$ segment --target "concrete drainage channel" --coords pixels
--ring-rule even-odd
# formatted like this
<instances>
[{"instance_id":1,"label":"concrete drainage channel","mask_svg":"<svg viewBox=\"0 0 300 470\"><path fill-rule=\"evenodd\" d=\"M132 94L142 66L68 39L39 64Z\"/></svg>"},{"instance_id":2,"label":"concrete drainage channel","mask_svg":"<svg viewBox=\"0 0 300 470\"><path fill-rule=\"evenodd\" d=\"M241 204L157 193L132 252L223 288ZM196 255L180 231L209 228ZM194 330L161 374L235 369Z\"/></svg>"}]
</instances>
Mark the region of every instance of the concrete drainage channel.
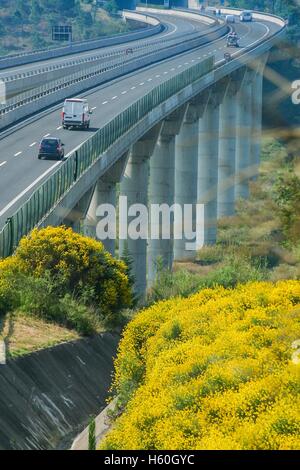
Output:
<instances>
[{"instance_id":1,"label":"concrete drainage channel","mask_svg":"<svg viewBox=\"0 0 300 470\"><path fill-rule=\"evenodd\" d=\"M0 449L5 450L70 449L73 441L78 434L88 425L90 418L98 414L100 410L106 408L106 400L111 381L113 362L119 340L118 336L107 333L63 344L27 355L14 360L8 359L5 365L0 365Z\"/></svg>"}]
</instances>

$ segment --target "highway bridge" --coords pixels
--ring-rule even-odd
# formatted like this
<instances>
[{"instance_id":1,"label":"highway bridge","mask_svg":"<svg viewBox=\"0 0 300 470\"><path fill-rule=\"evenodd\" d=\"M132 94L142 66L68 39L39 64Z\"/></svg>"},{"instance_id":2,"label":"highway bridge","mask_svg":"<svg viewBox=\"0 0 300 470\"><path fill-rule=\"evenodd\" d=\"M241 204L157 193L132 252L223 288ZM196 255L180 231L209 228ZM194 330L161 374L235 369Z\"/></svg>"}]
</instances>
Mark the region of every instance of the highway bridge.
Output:
<instances>
[{"instance_id":1,"label":"highway bridge","mask_svg":"<svg viewBox=\"0 0 300 470\"><path fill-rule=\"evenodd\" d=\"M99 70L99 64L83 76L87 66L80 64L75 78L73 69L66 83L53 86L52 78L47 81L45 90L38 96L31 90L25 100L9 110L2 118L0 138L0 256L10 255L22 236L36 226L67 224L78 230L82 226L87 234L96 237L96 229L100 216L96 210L103 203L116 204L117 188L128 200L128 205L136 204L204 204L204 244L216 242L218 217L233 215L237 198L248 196L249 180L257 175L260 152L263 71L269 51L285 34L285 21L275 16L255 12L253 23L235 23L234 27L240 38L240 48L232 52L231 61L225 61L227 26L222 18L211 18L191 10L162 11L148 10L146 15L157 19L165 25L157 35L131 42L134 52L130 59L119 53L124 46L116 45L101 49L101 55L109 51L117 61L105 70ZM124 250L125 242L134 261L134 272L137 292L142 293L155 276L155 262L160 256L165 267L171 268L173 260L194 259L195 251L186 249L187 239L176 239L172 236L168 239L119 240L119 254ZM60 119L61 99L74 93L87 98L93 110L91 129L82 131L69 131L62 129ZM37 151L40 138L50 135L59 136L65 144L67 159L63 162L37 161ZM29 71L46 64L35 63L4 71L6 76L11 73ZM111 253L115 253L115 240L108 239L103 242ZM7 115L14 116L12 124L5 123ZM222 13L230 12L238 15L238 11L222 9ZM60 64L69 59L51 59Z\"/></svg>"}]
</instances>

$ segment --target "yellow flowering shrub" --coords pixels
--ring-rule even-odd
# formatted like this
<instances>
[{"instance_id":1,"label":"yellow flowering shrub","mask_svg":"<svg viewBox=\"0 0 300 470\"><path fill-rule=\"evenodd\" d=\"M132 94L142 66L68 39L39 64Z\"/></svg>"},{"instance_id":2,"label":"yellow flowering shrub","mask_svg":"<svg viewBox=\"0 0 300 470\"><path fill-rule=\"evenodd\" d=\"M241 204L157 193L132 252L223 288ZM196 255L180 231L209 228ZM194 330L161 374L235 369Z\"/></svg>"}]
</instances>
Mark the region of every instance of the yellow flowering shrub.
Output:
<instances>
[{"instance_id":1,"label":"yellow flowering shrub","mask_svg":"<svg viewBox=\"0 0 300 470\"><path fill-rule=\"evenodd\" d=\"M125 409L101 445L103 449L264 449L300 449L300 364L292 360L292 343L300 338L300 281L282 281L275 284L264 282L257 282L240 285L234 289L217 288L204 290L186 299L176 299L160 302L140 312L128 325L123 335L115 363L116 370L114 387Z\"/></svg>"},{"instance_id":2,"label":"yellow flowering shrub","mask_svg":"<svg viewBox=\"0 0 300 470\"><path fill-rule=\"evenodd\" d=\"M104 248L102 243L74 232L68 227L49 227L42 229L35 229L27 236L22 238L14 256L0 262L0 287L5 277L4 273L11 272L12 261L17 266L19 271L23 274L40 278L46 276L55 282L59 289L58 294L64 295L65 293L78 294L86 292L105 315L123 307L131 306L131 291L125 265L122 261L114 259ZM3 267L1 275L1 264Z\"/></svg>"},{"instance_id":3,"label":"yellow flowering shrub","mask_svg":"<svg viewBox=\"0 0 300 470\"><path fill-rule=\"evenodd\" d=\"M4 314L7 310L17 302L14 286L15 277L19 269L18 263L15 257L12 256L6 259L0 260L0 315Z\"/></svg>"}]
</instances>

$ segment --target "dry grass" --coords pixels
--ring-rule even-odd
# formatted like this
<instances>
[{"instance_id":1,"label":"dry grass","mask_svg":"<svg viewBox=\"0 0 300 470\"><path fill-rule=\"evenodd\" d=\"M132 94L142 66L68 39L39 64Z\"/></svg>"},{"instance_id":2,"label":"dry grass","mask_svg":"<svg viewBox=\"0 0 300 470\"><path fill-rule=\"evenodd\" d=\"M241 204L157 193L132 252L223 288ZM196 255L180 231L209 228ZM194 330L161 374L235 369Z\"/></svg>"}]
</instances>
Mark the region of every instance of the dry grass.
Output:
<instances>
[{"instance_id":1,"label":"dry grass","mask_svg":"<svg viewBox=\"0 0 300 470\"><path fill-rule=\"evenodd\" d=\"M15 357L58 344L64 342L79 339L80 335L75 331L50 323L44 321L18 312L19 313L8 314L4 320L1 335L5 342L8 356Z\"/></svg>"}]
</instances>

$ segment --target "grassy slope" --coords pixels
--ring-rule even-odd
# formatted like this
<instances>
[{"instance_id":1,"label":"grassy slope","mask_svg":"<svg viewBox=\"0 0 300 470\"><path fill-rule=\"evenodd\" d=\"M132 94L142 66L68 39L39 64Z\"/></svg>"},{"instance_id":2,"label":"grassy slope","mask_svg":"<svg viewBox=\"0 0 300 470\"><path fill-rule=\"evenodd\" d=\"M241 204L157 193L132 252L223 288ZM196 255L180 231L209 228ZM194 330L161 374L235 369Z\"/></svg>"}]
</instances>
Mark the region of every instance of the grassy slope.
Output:
<instances>
[{"instance_id":1,"label":"grassy slope","mask_svg":"<svg viewBox=\"0 0 300 470\"><path fill-rule=\"evenodd\" d=\"M7 356L10 357L14 357L30 353L31 352L49 347L63 342L75 340L80 338L80 336L75 330L71 330L60 326L53 323L49 323L43 320L23 314L19 312L7 314L4 320L2 320L2 326L0 334L0 338L4 340L6 344Z\"/></svg>"}]
</instances>

